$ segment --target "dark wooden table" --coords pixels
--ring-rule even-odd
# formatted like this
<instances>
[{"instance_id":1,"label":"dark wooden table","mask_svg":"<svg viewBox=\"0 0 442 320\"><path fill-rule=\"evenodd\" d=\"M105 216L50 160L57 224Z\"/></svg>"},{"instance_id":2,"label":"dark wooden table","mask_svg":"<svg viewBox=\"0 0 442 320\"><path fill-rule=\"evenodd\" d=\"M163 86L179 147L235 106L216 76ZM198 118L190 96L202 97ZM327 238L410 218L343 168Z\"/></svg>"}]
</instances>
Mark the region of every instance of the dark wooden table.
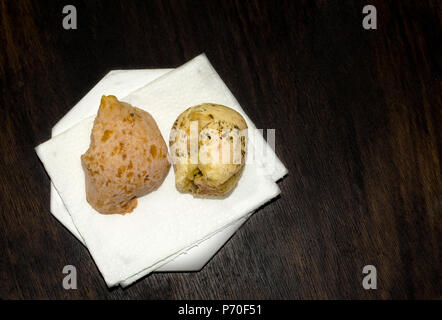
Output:
<instances>
[{"instance_id":1,"label":"dark wooden table","mask_svg":"<svg viewBox=\"0 0 442 320\"><path fill-rule=\"evenodd\" d=\"M24 1L0 0L0 151L0 298L125 299L188 299L201 298L252 299L359 298L364 299L441 298L441 231L442 195L441 10L439 1L124 1ZM276 128L276 151L291 173L280 182L281 197L258 211L199 273L153 274L126 289L108 289L88 252L49 212L50 181L33 148L50 137L51 127L111 69L176 67L197 55L204 51L258 128ZM65 4L74 4L78 12L78 30L64 30L62 9ZM62 268L69 264L75 265L78 273L78 290L64 290ZM377 30L364 30L362 9L367 3L377 7ZM366 264L377 267L377 290L364 290L362 269Z\"/></svg>"}]
</instances>

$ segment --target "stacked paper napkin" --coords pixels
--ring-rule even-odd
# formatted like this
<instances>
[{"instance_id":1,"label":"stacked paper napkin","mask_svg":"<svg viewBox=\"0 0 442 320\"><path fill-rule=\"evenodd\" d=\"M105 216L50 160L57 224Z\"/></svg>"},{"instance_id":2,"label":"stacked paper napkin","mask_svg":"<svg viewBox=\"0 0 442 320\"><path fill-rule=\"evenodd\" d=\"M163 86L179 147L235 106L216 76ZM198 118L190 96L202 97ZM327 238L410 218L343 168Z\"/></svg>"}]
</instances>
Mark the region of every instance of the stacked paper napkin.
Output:
<instances>
[{"instance_id":1,"label":"stacked paper napkin","mask_svg":"<svg viewBox=\"0 0 442 320\"><path fill-rule=\"evenodd\" d=\"M280 193L276 181L288 172L261 135L251 135L248 148L250 156L238 185L226 199L202 199L178 192L175 187L173 169L158 190L138 199L138 207L129 215L102 215L95 211L86 200L84 175L79 157L89 148L91 130L101 95L113 94L124 101L147 111L154 117L164 138L168 141L171 126L179 114L189 107L207 102L229 106L243 115L251 132L256 128L203 53L175 70L138 71L136 75L123 72L114 72L109 74L106 81L101 81L53 130L53 138L35 148L50 177L55 190L51 202L51 211L89 250L108 286L120 285L126 286L153 271L178 270L188 262L206 258L218 245L222 245L253 211Z\"/></svg>"}]
</instances>

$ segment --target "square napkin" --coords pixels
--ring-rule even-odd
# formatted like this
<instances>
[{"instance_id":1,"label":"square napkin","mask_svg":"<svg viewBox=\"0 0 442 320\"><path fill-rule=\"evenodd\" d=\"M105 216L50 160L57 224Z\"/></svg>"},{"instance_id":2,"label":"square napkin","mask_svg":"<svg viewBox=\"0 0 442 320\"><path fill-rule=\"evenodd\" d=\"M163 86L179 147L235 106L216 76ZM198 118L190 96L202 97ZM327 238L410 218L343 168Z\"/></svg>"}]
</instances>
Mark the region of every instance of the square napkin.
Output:
<instances>
[{"instance_id":1,"label":"square napkin","mask_svg":"<svg viewBox=\"0 0 442 320\"><path fill-rule=\"evenodd\" d=\"M135 70L112 70L107 74L52 128L52 136L55 136L70 128L81 120L96 114L103 93L112 94L123 100L127 93L139 88L172 70L173 69L139 69ZM162 266L155 270L155 272L178 272L199 271L228 240L235 232L247 219L243 218L234 224L211 236L210 238L186 251L186 254L181 254ZM51 184L51 198L50 211L54 216L58 220L76 237L84 244L84 242L77 230L70 215L52 183ZM287 172L287 170L272 151L268 150L267 154L271 157L273 157L272 161L275 165L274 176L275 181L283 177ZM266 148L270 148L265 142ZM267 164L272 163L267 161Z\"/></svg>"},{"instance_id":2,"label":"square napkin","mask_svg":"<svg viewBox=\"0 0 442 320\"><path fill-rule=\"evenodd\" d=\"M110 287L119 283L126 285L166 263L178 254L191 248L220 230L230 226L264 203L279 194L279 189L271 177L260 162L246 164L243 176L234 192L225 200L197 199L187 194L181 194L175 189L173 172L169 174L161 187L156 191L139 199L139 204L133 213L125 216L115 215L101 215L91 208L85 199L84 184L84 175L81 167L80 156L88 147L94 116L82 121L72 128L37 147L37 152L71 216L76 228L89 249L106 282ZM250 128L255 127L245 115L236 100L214 70L205 56L201 55L179 68L170 72L128 96L123 100L151 112L167 142L171 125L178 115L190 106L206 102L211 102L228 105L243 114Z\"/></svg>"}]
</instances>

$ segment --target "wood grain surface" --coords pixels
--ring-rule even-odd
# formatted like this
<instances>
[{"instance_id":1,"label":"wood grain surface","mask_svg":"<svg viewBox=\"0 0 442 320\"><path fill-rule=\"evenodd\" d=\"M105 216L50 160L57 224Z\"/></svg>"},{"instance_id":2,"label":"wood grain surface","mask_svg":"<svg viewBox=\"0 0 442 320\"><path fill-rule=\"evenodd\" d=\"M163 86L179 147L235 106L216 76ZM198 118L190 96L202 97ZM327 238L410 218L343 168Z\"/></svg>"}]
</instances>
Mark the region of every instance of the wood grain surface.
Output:
<instances>
[{"instance_id":1,"label":"wood grain surface","mask_svg":"<svg viewBox=\"0 0 442 320\"><path fill-rule=\"evenodd\" d=\"M5 299L217 299L390 299L441 298L442 189L441 14L440 1L120 1L26 1L0 0L0 173L0 298ZM33 148L50 138L52 126L111 69L176 67L204 51L258 128L276 128L276 152L289 169L289 175L279 183L282 193L281 197L260 209L199 273L152 274L126 289L108 289L89 253L49 212L50 180ZM78 30L64 30L62 8L68 4L76 5L78 13ZM362 268L370 263L378 269L378 290L364 290ZM378 18L378 30L364 30L362 8L367 4L376 5ZM69 264L76 266L78 274L78 290L64 290L62 268Z\"/></svg>"}]
</instances>

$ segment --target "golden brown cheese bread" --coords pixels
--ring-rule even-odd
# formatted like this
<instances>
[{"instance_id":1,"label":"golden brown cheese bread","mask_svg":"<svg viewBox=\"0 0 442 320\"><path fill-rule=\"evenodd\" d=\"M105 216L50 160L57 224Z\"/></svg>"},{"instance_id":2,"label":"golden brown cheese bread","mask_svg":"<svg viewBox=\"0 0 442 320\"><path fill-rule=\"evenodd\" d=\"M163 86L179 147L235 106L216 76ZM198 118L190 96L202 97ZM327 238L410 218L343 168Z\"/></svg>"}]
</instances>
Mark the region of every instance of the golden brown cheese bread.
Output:
<instances>
[{"instance_id":1,"label":"golden brown cheese bread","mask_svg":"<svg viewBox=\"0 0 442 320\"><path fill-rule=\"evenodd\" d=\"M175 121L172 128L169 141L171 157L174 165L176 187L179 191L203 197L212 197L225 196L236 186L245 164L247 136L247 125L243 117L236 111L226 106L208 103L204 103L185 110Z\"/></svg>"},{"instance_id":2,"label":"golden brown cheese bread","mask_svg":"<svg viewBox=\"0 0 442 320\"><path fill-rule=\"evenodd\" d=\"M147 112L123 102L118 101L115 96L103 96L92 130L90 146L86 153L81 156L82 165L85 173L86 191L87 200L94 209L103 214L123 214L131 212L137 205L137 198L146 194L158 188L166 177L170 167L167 146L152 116Z\"/></svg>"}]
</instances>

